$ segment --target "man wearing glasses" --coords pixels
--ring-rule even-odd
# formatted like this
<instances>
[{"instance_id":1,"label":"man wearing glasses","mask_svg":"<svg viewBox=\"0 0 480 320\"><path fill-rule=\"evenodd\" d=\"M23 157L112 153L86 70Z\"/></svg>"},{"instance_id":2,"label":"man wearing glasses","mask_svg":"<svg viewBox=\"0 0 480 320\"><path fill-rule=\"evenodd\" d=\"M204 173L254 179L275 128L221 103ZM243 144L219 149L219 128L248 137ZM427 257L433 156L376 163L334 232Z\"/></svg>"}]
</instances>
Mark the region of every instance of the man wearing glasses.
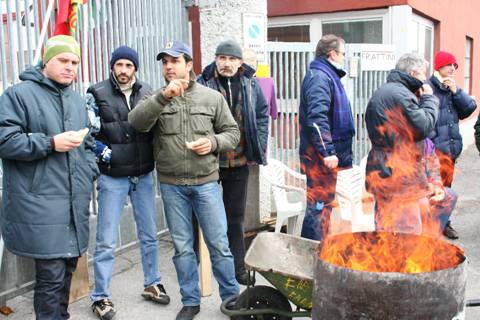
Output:
<instances>
[{"instance_id":1,"label":"man wearing glasses","mask_svg":"<svg viewBox=\"0 0 480 320\"><path fill-rule=\"evenodd\" d=\"M340 80L346 73L342 68L345 55L345 41L340 37L330 34L322 37L317 44L315 58L311 63L310 67L303 80L299 111L300 133L300 154L302 171L307 175L307 205L305 217L302 228L302 237L320 240L327 234L330 216L332 209L331 204L334 199L337 174L338 169L352 167L352 138L354 134L354 124L350 104L343 86Z\"/></svg>"}]
</instances>

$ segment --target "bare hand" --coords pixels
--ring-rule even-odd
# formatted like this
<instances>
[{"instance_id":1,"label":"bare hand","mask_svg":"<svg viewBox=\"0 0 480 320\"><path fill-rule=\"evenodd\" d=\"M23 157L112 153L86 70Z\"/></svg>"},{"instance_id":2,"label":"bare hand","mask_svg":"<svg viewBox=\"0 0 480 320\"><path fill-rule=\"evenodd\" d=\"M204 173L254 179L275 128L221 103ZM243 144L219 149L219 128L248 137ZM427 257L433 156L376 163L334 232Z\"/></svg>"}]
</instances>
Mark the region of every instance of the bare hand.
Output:
<instances>
[{"instance_id":1,"label":"bare hand","mask_svg":"<svg viewBox=\"0 0 480 320\"><path fill-rule=\"evenodd\" d=\"M334 169L338 167L338 158L336 155L332 155L332 156L325 157L323 160L326 167L330 169Z\"/></svg>"},{"instance_id":2,"label":"bare hand","mask_svg":"<svg viewBox=\"0 0 480 320\"><path fill-rule=\"evenodd\" d=\"M181 96L188 87L189 83L189 81L184 79L175 79L171 81L170 81L166 88L164 89L163 93L164 97L169 99L174 97Z\"/></svg>"},{"instance_id":3,"label":"bare hand","mask_svg":"<svg viewBox=\"0 0 480 320\"><path fill-rule=\"evenodd\" d=\"M211 152L212 146L210 139L206 138L201 138L189 144L189 148L197 154L200 155L205 155Z\"/></svg>"},{"instance_id":4,"label":"bare hand","mask_svg":"<svg viewBox=\"0 0 480 320\"><path fill-rule=\"evenodd\" d=\"M437 202L442 201L445 197L445 192L442 186L434 186L433 194L430 198L430 201L433 202Z\"/></svg>"},{"instance_id":5,"label":"bare hand","mask_svg":"<svg viewBox=\"0 0 480 320\"><path fill-rule=\"evenodd\" d=\"M443 83L443 84L451 90L451 92L455 94L457 90L457 88L455 80L452 78L446 78Z\"/></svg>"},{"instance_id":6,"label":"bare hand","mask_svg":"<svg viewBox=\"0 0 480 320\"><path fill-rule=\"evenodd\" d=\"M78 147L82 144L83 140L83 136L81 138L77 131L68 131L54 136L53 138L55 146L55 151L60 152L67 152L72 150Z\"/></svg>"},{"instance_id":7,"label":"bare hand","mask_svg":"<svg viewBox=\"0 0 480 320\"><path fill-rule=\"evenodd\" d=\"M431 86L428 84L426 83L422 85L422 87L418 89L417 94L420 97L424 95L431 95L433 94L433 90Z\"/></svg>"}]
</instances>

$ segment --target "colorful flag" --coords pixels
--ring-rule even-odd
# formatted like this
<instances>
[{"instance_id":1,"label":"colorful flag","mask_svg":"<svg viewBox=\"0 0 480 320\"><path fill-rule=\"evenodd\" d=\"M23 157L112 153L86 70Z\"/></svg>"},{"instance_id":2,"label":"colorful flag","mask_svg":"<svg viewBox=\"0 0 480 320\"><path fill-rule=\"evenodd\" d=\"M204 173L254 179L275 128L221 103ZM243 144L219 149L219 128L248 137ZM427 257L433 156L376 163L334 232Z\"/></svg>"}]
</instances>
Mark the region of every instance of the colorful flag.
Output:
<instances>
[{"instance_id":1,"label":"colorful flag","mask_svg":"<svg viewBox=\"0 0 480 320\"><path fill-rule=\"evenodd\" d=\"M85 4L88 0L59 0L58 5L58 12L57 21L54 32L54 35L64 34L65 35L70 35L75 37L77 28L78 9L81 4Z\"/></svg>"}]
</instances>

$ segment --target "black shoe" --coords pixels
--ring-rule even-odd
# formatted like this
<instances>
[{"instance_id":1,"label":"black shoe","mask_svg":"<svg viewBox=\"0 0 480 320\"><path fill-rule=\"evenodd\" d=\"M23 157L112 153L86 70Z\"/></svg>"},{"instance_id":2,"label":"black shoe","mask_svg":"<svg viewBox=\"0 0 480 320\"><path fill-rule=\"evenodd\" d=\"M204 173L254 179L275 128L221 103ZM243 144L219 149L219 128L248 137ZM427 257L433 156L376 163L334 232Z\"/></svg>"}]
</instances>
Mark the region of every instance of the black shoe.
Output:
<instances>
[{"instance_id":1,"label":"black shoe","mask_svg":"<svg viewBox=\"0 0 480 320\"><path fill-rule=\"evenodd\" d=\"M249 277L249 274L245 271L241 272L236 274L236 279L238 283L242 285L247 286ZM255 283L255 279L252 277L250 277L250 285L254 285Z\"/></svg>"},{"instance_id":2,"label":"black shoe","mask_svg":"<svg viewBox=\"0 0 480 320\"><path fill-rule=\"evenodd\" d=\"M176 320L192 320L195 316L197 314L200 312L200 307L199 305L197 306L183 306L179 313L177 315Z\"/></svg>"},{"instance_id":3,"label":"black shoe","mask_svg":"<svg viewBox=\"0 0 480 320\"><path fill-rule=\"evenodd\" d=\"M446 225L443 231L443 235L449 239L454 240L455 240L459 238L457 233L453 228L450 223L450 220Z\"/></svg>"},{"instance_id":4,"label":"black shoe","mask_svg":"<svg viewBox=\"0 0 480 320\"><path fill-rule=\"evenodd\" d=\"M235 310L236 308L235 309L236 304L236 300L235 299L231 301L225 305L225 308L229 310Z\"/></svg>"}]
</instances>

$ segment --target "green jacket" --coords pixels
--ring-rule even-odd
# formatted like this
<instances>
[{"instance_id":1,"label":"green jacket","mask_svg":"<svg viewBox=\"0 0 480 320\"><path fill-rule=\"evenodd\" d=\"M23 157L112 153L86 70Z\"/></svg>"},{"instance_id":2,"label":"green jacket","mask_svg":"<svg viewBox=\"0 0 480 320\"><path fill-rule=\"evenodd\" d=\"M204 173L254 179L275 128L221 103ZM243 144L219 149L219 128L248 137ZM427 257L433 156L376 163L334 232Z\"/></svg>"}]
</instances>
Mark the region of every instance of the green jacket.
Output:
<instances>
[{"instance_id":1,"label":"green jacket","mask_svg":"<svg viewBox=\"0 0 480 320\"><path fill-rule=\"evenodd\" d=\"M236 123L223 96L218 92L196 83L191 80L188 88L183 95L170 100L163 97L163 88L157 91L141 100L137 106L129 113L128 121L137 131L148 132L153 128L154 140L154 154L159 181L165 183L180 185L199 185L219 179L218 169L219 171L218 153L234 148L239 143L240 132ZM212 143L212 153L201 156L186 147L186 142L191 142L206 136ZM195 79L194 75L191 79Z\"/></svg>"}]
</instances>

